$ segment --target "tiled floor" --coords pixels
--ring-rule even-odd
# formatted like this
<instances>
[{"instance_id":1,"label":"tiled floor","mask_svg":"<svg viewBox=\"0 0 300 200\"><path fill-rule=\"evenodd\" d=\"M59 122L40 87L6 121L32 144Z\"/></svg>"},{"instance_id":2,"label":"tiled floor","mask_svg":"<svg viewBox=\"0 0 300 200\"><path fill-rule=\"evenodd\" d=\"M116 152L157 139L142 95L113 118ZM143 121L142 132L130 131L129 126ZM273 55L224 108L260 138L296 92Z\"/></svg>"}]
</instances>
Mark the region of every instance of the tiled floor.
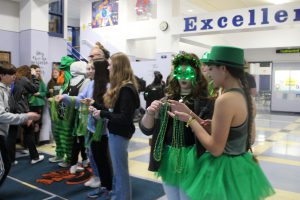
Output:
<instances>
[{"instance_id":1,"label":"tiled floor","mask_svg":"<svg viewBox=\"0 0 300 200\"><path fill-rule=\"evenodd\" d=\"M276 195L275 195L267 199L274 200L300 200L300 115L280 113L270 113L268 104L262 105L258 104L257 109L258 113L256 117L256 121L257 133L256 142L254 146L254 152L258 157L261 166L276 190ZM129 150L129 155L130 173L135 176L155 181L160 181L152 173L147 170L150 150L148 143L148 137L143 135L137 126L136 132L130 143ZM54 148L50 145L45 145L38 148L42 151L45 151L50 153L54 153ZM162 200L167 198L165 196L159 199Z\"/></svg>"}]
</instances>

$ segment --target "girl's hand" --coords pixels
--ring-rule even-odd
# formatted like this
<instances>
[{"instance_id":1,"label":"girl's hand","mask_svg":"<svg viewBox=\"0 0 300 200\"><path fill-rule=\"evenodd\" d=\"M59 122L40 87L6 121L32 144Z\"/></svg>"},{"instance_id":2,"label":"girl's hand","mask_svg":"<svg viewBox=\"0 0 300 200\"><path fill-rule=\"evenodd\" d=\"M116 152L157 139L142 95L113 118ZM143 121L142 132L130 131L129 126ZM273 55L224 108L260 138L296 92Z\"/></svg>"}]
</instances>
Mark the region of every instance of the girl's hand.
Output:
<instances>
[{"instance_id":1,"label":"girl's hand","mask_svg":"<svg viewBox=\"0 0 300 200\"><path fill-rule=\"evenodd\" d=\"M85 99L80 100L80 102L87 105L88 106L92 105L95 101L93 99L89 98L85 98Z\"/></svg>"},{"instance_id":2,"label":"girl's hand","mask_svg":"<svg viewBox=\"0 0 300 200\"><path fill-rule=\"evenodd\" d=\"M173 100L168 100L168 103L169 101L171 107L171 111L174 113L175 111L180 112L181 112L185 113L190 114L191 110L183 103Z\"/></svg>"},{"instance_id":3,"label":"girl's hand","mask_svg":"<svg viewBox=\"0 0 300 200\"><path fill-rule=\"evenodd\" d=\"M36 70L33 68L31 68L31 75L37 76L36 75Z\"/></svg>"},{"instance_id":4,"label":"girl's hand","mask_svg":"<svg viewBox=\"0 0 300 200\"><path fill-rule=\"evenodd\" d=\"M54 98L56 102L60 102L63 98L63 95L56 95Z\"/></svg>"},{"instance_id":5,"label":"girl's hand","mask_svg":"<svg viewBox=\"0 0 300 200\"><path fill-rule=\"evenodd\" d=\"M184 122L187 122L191 116L188 114L184 112L173 111L175 112L168 111L168 114L173 118L175 118L175 116L179 118L177 119Z\"/></svg>"},{"instance_id":6,"label":"girl's hand","mask_svg":"<svg viewBox=\"0 0 300 200\"><path fill-rule=\"evenodd\" d=\"M152 114L154 115L158 112L160 108L163 103L162 102L158 100L154 100L151 104L147 109L147 114L148 112L151 116Z\"/></svg>"},{"instance_id":7,"label":"girl's hand","mask_svg":"<svg viewBox=\"0 0 300 200\"><path fill-rule=\"evenodd\" d=\"M100 117L101 110L95 110L93 113L93 117L97 119L101 118Z\"/></svg>"},{"instance_id":8,"label":"girl's hand","mask_svg":"<svg viewBox=\"0 0 300 200\"><path fill-rule=\"evenodd\" d=\"M204 121L200 123L203 128L209 133L211 133L211 124L212 120L210 119L205 119L207 120L202 120Z\"/></svg>"},{"instance_id":9,"label":"girl's hand","mask_svg":"<svg viewBox=\"0 0 300 200\"><path fill-rule=\"evenodd\" d=\"M95 107L91 106L89 106L89 111L92 115L93 113L93 112L97 110Z\"/></svg>"},{"instance_id":10,"label":"girl's hand","mask_svg":"<svg viewBox=\"0 0 300 200\"><path fill-rule=\"evenodd\" d=\"M26 124L28 128L31 124L32 124L33 120L27 120Z\"/></svg>"}]
</instances>

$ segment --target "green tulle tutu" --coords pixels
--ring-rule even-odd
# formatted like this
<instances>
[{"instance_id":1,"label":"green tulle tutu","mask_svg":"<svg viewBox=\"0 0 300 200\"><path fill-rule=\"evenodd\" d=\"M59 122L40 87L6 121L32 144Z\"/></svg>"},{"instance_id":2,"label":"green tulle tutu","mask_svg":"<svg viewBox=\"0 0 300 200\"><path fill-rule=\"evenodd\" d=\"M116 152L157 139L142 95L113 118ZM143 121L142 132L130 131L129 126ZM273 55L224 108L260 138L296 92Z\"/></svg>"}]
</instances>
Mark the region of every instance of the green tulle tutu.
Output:
<instances>
[{"instance_id":1,"label":"green tulle tutu","mask_svg":"<svg viewBox=\"0 0 300 200\"><path fill-rule=\"evenodd\" d=\"M188 171L186 167L187 166L186 162L187 156L186 156L191 150L192 152L192 146L188 147L185 147L177 148L169 146L165 146L163 152L163 154L160 167L157 173L156 174L157 176L162 178L163 182L168 184L177 186L181 183L182 183L187 173L189 173L189 169Z\"/></svg>"},{"instance_id":2,"label":"green tulle tutu","mask_svg":"<svg viewBox=\"0 0 300 200\"><path fill-rule=\"evenodd\" d=\"M273 188L260 167L259 164L254 161L251 153L246 153L242 155L236 156L222 155L218 157L215 157L208 152L204 153L200 158L196 159L196 151L195 148L187 152L185 161L186 165L185 169L187 173L186 173L184 178L181 177L182 182L178 184L192 200L261 200L275 193Z\"/></svg>"}]
</instances>

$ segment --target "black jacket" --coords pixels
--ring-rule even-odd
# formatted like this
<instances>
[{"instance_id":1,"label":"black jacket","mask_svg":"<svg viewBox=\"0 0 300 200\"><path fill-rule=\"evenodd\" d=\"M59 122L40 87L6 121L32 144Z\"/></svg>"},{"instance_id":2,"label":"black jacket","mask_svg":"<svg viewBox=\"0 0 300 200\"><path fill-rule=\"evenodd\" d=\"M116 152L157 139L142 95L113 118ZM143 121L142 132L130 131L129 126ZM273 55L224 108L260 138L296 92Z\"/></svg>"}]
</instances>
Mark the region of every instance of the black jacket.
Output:
<instances>
[{"instance_id":1,"label":"black jacket","mask_svg":"<svg viewBox=\"0 0 300 200\"><path fill-rule=\"evenodd\" d=\"M126 138L130 139L135 131L135 127L133 121L135 110L140 107L140 102L138 93L133 84L127 84L121 88L119 92L119 95L117 99L112 112L104 110L101 110L100 116L103 118L107 118L109 120L108 123L108 128L110 133L122 136Z\"/></svg>"},{"instance_id":2,"label":"black jacket","mask_svg":"<svg viewBox=\"0 0 300 200\"><path fill-rule=\"evenodd\" d=\"M147 129L142 125L140 120L139 126L142 132L146 135L152 135L152 139L150 156L149 167L149 171L158 171L158 170L160 166L160 162L155 160L153 156L154 147L159 133L160 127L160 119L158 118L159 119L155 119L154 127L151 129ZM198 114L202 119L211 119L213 113L214 101L210 99L203 99L199 100L194 100L193 106L194 108L193 109L194 113ZM195 135L192 132L190 128L184 128L185 133L184 134L184 139L185 143L184 146L189 146L196 145L197 149L197 155L199 156L203 154L206 150L205 149L197 139ZM172 120L169 120L167 128L167 133L165 134L164 143L165 145L169 145L171 144L172 136Z\"/></svg>"},{"instance_id":3,"label":"black jacket","mask_svg":"<svg viewBox=\"0 0 300 200\"><path fill-rule=\"evenodd\" d=\"M13 95L15 102L15 112L18 113L25 113L29 112L29 108L28 97L29 94L33 94L38 92L39 90L39 80L34 76L32 76L32 80L27 79L29 78L23 77L19 78L15 80L13 91Z\"/></svg>"}]
</instances>

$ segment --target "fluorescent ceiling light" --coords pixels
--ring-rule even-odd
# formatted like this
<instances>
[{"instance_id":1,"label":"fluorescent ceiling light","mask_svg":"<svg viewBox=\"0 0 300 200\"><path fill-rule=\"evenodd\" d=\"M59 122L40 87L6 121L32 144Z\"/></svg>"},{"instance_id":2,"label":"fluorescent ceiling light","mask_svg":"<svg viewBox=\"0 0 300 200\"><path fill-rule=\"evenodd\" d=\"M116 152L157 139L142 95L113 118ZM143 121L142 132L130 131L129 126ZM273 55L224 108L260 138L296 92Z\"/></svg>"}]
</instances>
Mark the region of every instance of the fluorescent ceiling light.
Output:
<instances>
[{"instance_id":1,"label":"fluorescent ceiling light","mask_svg":"<svg viewBox=\"0 0 300 200\"><path fill-rule=\"evenodd\" d=\"M190 9L186 11L190 12L194 12L193 11L192 9Z\"/></svg>"},{"instance_id":2,"label":"fluorescent ceiling light","mask_svg":"<svg viewBox=\"0 0 300 200\"><path fill-rule=\"evenodd\" d=\"M276 4L276 5L279 4L283 4L291 2L291 0L268 0L269 3Z\"/></svg>"}]
</instances>

